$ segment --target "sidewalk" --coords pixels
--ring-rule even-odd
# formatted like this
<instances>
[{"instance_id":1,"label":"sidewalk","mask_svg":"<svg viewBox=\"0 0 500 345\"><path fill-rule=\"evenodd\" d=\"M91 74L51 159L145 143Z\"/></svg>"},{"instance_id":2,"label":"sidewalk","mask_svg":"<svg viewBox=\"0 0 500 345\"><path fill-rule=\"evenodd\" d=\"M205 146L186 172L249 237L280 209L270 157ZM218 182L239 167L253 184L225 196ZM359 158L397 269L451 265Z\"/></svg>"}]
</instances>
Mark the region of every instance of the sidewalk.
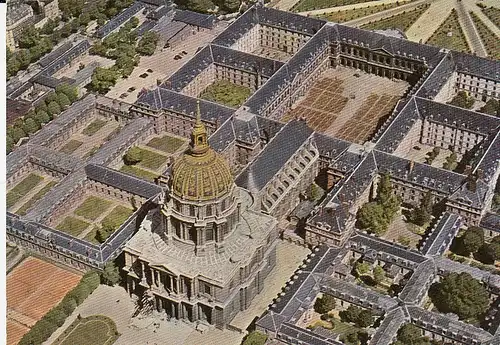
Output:
<instances>
[{"instance_id":1,"label":"sidewalk","mask_svg":"<svg viewBox=\"0 0 500 345\"><path fill-rule=\"evenodd\" d=\"M406 35L409 40L417 42L421 40L425 43L446 19L450 14L455 5L456 0L444 0L431 3L431 5L413 24L407 31Z\"/></svg>"},{"instance_id":2,"label":"sidewalk","mask_svg":"<svg viewBox=\"0 0 500 345\"><path fill-rule=\"evenodd\" d=\"M418 6L426 3L431 0L419 0L402 5L395 8L390 9L360 18L349 21L343 24L358 27L376 21L392 16L399 14L405 11L410 11Z\"/></svg>"},{"instance_id":3,"label":"sidewalk","mask_svg":"<svg viewBox=\"0 0 500 345\"><path fill-rule=\"evenodd\" d=\"M321 9L302 12L298 14L305 15L311 15L309 16L321 15L327 13L356 9L369 7L372 6L380 6L395 3L399 1L399 3L405 3L411 0L379 0L377 1L373 1L367 2L335 7ZM282 2L291 1L296 1L294 0L282 0ZM407 5L402 5L397 9ZM414 1L410 4L416 3ZM415 1L420 2L422 1Z\"/></svg>"}]
</instances>

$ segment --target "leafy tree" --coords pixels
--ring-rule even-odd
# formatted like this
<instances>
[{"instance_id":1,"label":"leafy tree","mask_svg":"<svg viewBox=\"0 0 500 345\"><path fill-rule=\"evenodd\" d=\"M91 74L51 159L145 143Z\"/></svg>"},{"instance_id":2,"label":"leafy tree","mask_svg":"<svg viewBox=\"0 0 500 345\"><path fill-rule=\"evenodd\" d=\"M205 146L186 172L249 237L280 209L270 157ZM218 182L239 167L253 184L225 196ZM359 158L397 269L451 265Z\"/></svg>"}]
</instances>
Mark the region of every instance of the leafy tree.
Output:
<instances>
[{"instance_id":1,"label":"leafy tree","mask_svg":"<svg viewBox=\"0 0 500 345\"><path fill-rule=\"evenodd\" d=\"M479 256L482 262L486 264L493 264L495 261L500 260L500 242L492 242L490 243L484 244L479 250L480 254Z\"/></svg>"},{"instance_id":2,"label":"leafy tree","mask_svg":"<svg viewBox=\"0 0 500 345\"><path fill-rule=\"evenodd\" d=\"M7 153L11 152L15 144L15 143L11 136L7 135L6 138L6 149Z\"/></svg>"},{"instance_id":3,"label":"leafy tree","mask_svg":"<svg viewBox=\"0 0 500 345\"><path fill-rule=\"evenodd\" d=\"M344 344L351 345L359 345L360 343L360 341L358 337L358 333L354 331L343 335L340 339Z\"/></svg>"},{"instance_id":4,"label":"leafy tree","mask_svg":"<svg viewBox=\"0 0 500 345\"><path fill-rule=\"evenodd\" d=\"M7 134L13 139L14 143L17 143L20 139L25 137L27 136L25 132L21 127L17 126L12 126L14 127L10 127L7 131Z\"/></svg>"},{"instance_id":5,"label":"leafy tree","mask_svg":"<svg viewBox=\"0 0 500 345\"><path fill-rule=\"evenodd\" d=\"M59 9L61 10L64 19L68 19L72 17L78 17L82 13L85 2L84 2L80 0L59 0Z\"/></svg>"},{"instance_id":6,"label":"leafy tree","mask_svg":"<svg viewBox=\"0 0 500 345\"><path fill-rule=\"evenodd\" d=\"M335 308L336 302L335 298L328 294L323 294L323 298L317 298L314 305L314 309L317 313L321 314L325 314L329 312L331 310Z\"/></svg>"},{"instance_id":7,"label":"leafy tree","mask_svg":"<svg viewBox=\"0 0 500 345\"><path fill-rule=\"evenodd\" d=\"M355 269L358 273L360 275L368 274L370 271L370 264L358 261L357 260L355 267Z\"/></svg>"},{"instance_id":8,"label":"leafy tree","mask_svg":"<svg viewBox=\"0 0 500 345\"><path fill-rule=\"evenodd\" d=\"M14 56L7 61L7 75L8 77L16 75L19 70L20 70L21 66L21 64L19 60L15 54Z\"/></svg>"},{"instance_id":9,"label":"leafy tree","mask_svg":"<svg viewBox=\"0 0 500 345\"><path fill-rule=\"evenodd\" d=\"M26 69L29 65L31 61L31 57L30 53L28 49L22 49L17 52L16 53L16 57L19 62L20 66L20 69Z\"/></svg>"},{"instance_id":10,"label":"leafy tree","mask_svg":"<svg viewBox=\"0 0 500 345\"><path fill-rule=\"evenodd\" d=\"M371 310L366 309L362 309L359 313L355 321L354 322L358 327L365 328L371 326L373 323L373 315Z\"/></svg>"},{"instance_id":11,"label":"leafy tree","mask_svg":"<svg viewBox=\"0 0 500 345\"><path fill-rule=\"evenodd\" d=\"M92 80L90 84L91 88L96 91L103 94L109 91L112 86L114 86L118 78L118 74L116 70L112 68L107 68L97 67L94 71L92 76Z\"/></svg>"},{"instance_id":12,"label":"leafy tree","mask_svg":"<svg viewBox=\"0 0 500 345\"><path fill-rule=\"evenodd\" d=\"M59 104L55 101L53 101L48 104L48 112L53 116L59 115L61 112L61 108Z\"/></svg>"},{"instance_id":13,"label":"leafy tree","mask_svg":"<svg viewBox=\"0 0 500 345\"><path fill-rule=\"evenodd\" d=\"M76 87L71 86L67 84L62 84L56 87L56 94L63 93L67 96L71 103L75 102L78 98L78 91Z\"/></svg>"},{"instance_id":14,"label":"leafy tree","mask_svg":"<svg viewBox=\"0 0 500 345\"><path fill-rule=\"evenodd\" d=\"M136 147L131 147L124 156L123 159L125 164L128 165L134 165L140 162L143 158L142 150L140 148Z\"/></svg>"},{"instance_id":15,"label":"leafy tree","mask_svg":"<svg viewBox=\"0 0 500 345\"><path fill-rule=\"evenodd\" d=\"M36 132L40 129L40 125L32 118L29 118L25 120L23 128L26 133L31 134L35 133Z\"/></svg>"},{"instance_id":16,"label":"leafy tree","mask_svg":"<svg viewBox=\"0 0 500 345\"><path fill-rule=\"evenodd\" d=\"M267 335L261 332L257 331L252 331L252 332L248 334L248 335L243 342L243 345L263 345L265 344L267 339Z\"/></svg>"},{"instance_id":17,"label":"leafy tree","mask_svg":"<svg viewBox=\"0 0 500 345\"><path fill-rule=\"evenodd\" d=\"M416 225L423 226L428 223L431 219L432 207L432 195L429 190L420 201L420 205L412 210L410 217L410 221Z\"/></svg>"},{"instance_id":18,"label":"leafy tree","mask_svg":"<svg viewBox=\"0 0 500 345\"><path fill-rule=\"evenodd\" d=\"M458 273L453 272L444 276L441 281L432 285L429 291L429 296L436 307L441 312L446 313L450 312L458 315L460 319L465 319L478 317L488 309L489 303L489 293L481 283L466 272Z\"/></svg>"},{"instance_id":19,"label":"leafy tree","mask_svg":"<svg viewBox=\"0 0 500 345\"><path fill-rule=\"evenodd\" d=\"M373 276L375 281L378 283L382 282L385 278L385 272L383 268L381 266L377 265L374 269L373 272Z\"/></svg>"},{"instance_id":20,"label":"leafy tree","mask_svg":"<svg viewBox=\"0 0 500 345\"><path fill-rule=\"evenodd\" d=\"M468 254L472 253L476 253L480 247L484 244L484 232L480 227L471 226L465 233L462 237L461 240L463 247L464 251Z\"/></svg>"},{"instance_id":21,"label":"leafy tree","mask_svg":"<svg viewBox=\"0 0 500 345\"><path fill-rule=\"evenodd\" d=\"M57 102L60 106L63 109L71 105L71 101L70 100L66 94L62 92L58 92L60 93L57 93Z\"/></svg>"},{"instance_id":22,"label":"leafy tree","mask_svg":"<svg viewBox=\"0 0 500 345\"><path fill-rule=\"evenodd\" d=\"M362 309L353 305L350 305L347 309L339 312L339 315L341 319L341 321L355 323L358 318L360 313L361 313Z\"/></svg>"},{"instance_id":23,"label":"leafy tree","mask_svg":"<svg viewBox=\"0 0 500 345\"><path fill-rule=\"evenodd\" d=\"M309 188L308 191L308 198L313 201L317 201L320 197L321 196L320 187L319 187L314 183L312 183Z\"/></svg>"},{"instance_id":24,"label":"leafy tree","mask_svg":"<svg viewBox=\"0 0 500 345\"><path fill-rule=\"evenodd\" d=\"M48 113L42 110L39 110L34 116L34 118L40 125L48 123L50 120Z\"/></svg>"},{"instance_id":25,"label":"leafy tree","mask_svg":"<svg viewBox=\"0 0 500 345\"><path fill-rule=\"evenodd\" d=\"M488 100L483 107L480 108L479 112L495 116L500 116L500 102L495 99L491 98L493 99Z\"/></svg>"},{"instance_id":26,"label":"leafy tree","mask_svg":"<svg viewBox=\"0 0 500 345\"><path fill-rule=\"evenodd\" d=\"M157 45L158 40L159 38L157 33L153 32L148 32L143 35L136 48L137 53L141 55L146 55L151 56L155 52Z\"/></svg>"},{"instance_id":27,"label":"leafy tree","mask_svg":"<svg viewBox=\"0 0 500 345\"><path fill-rule=\"evenodd\" d=\"M36 45L37 45L38 41L39 41L40 37L38 30L33 26L35 25L31 25L24 29L18 39L18 43L20 48L30 48Z\"/></svg>"},{"instance_id":28,"label":"leafy tree","mask_svg":"<svg viewBox=\"0 0 500 345\"><path fill-rule=\"evenodd\" d=\"M420 344L420 342L422 338L422 331L416 326L410 323L407 323L401 327L398 331L397 336L398 342L399 340L402 344L413 345Z\"/></svg>"},{"instance_id":29,"label":"leafy tree","mask_svg":"<svg viewBox=\"0 0 500 345\"><path fill-rule=\"evenodd\" d=\"M105 266L101 275L101 279L102 283L108 285L112 286L117 284L120 283L121 279L119 271L119 268L112 262L108 262Z\"/></svg>"},{"instance_id":30,"label":"leafy tree","mask_svg":"<svg viewBox=\"0 0 500 345\"><path fill-rule=\"evenodd\" d=\"M385 212L383 206L376 202L370 202L364 204L358 211L357 216L357 220L360 228L379 235L383 234L388 228L389 223L384 212Z\"/></svg>"},{"instance_id":31,"label":"leafy tree","mask_svg":"<svg viewBox=\"0 0 500 345\"><path fill-rule=\"evenodd\" d=\"M459 91L457 94L450 103L451 104L462 108L469 109L473 106L475 102L474 98L469 96L466 91Z\"/></svg>"},{"instance_id":32,"label":"leafy tree","mask_svg":"<svg viewBox=\"0 0 500 345\"><path fill-rule=\"evenodd\" d=\"M87 285L90 289L92 291L96 289L99 286L101 278L99 273L95 271L89 271L83 276L81 281Z\"/></svg>"},{"instance_id":33,"label":"leafy tree","mask_svg":"<svg viewBox=\"0 0 500 345\"><path fill-rule=\"evenodd\" d=\"M446 157L446 161L443 165L443 168L449 170L453 170L456 168L457 162L457 154L454 152L452 152L450 156Z\"/></svg>"}]
</instances>

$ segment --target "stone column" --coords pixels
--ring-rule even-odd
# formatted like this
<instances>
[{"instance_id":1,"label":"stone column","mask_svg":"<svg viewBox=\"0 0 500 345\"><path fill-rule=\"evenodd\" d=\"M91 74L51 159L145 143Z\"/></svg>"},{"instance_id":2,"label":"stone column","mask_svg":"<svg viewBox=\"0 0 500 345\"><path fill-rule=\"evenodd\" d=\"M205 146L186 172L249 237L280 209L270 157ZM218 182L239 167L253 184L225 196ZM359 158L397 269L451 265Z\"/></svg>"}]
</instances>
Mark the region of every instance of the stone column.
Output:
<instances>
[{"instance_id":1,"label":"stone column","mask_svg":"<svg viewBox=\"0 0 500 345\"><path fill-rule=\"evenodd\" d=\"M143 261L139 262L141 263L141 283L145 284L146 282L145 270L144 263Z\"/></svg>"}]
</instances>

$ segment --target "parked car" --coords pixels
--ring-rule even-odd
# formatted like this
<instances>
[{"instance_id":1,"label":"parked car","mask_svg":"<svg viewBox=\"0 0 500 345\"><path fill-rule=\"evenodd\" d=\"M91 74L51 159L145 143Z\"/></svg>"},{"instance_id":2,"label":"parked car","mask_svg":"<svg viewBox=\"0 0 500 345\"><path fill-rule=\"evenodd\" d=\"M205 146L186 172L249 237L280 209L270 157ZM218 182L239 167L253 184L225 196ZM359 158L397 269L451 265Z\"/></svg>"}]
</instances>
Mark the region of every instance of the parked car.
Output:
<instances>
[{"instance_id":1,"label":"parked car","mask_svg":"<svg viewBox=\"0 0 500 345\"><path fill-rule=\"evenodd\" d=\"M141 74L139 77L144 78L145 78L149 75L146 73Z\"/></svg>"},{"instance_id":2,"label":"parked car","mask_svg":"<svg viewBox=\"0 0 500 345\"><path fill-rule=\"evenodd\" d=\"M121 99L123 99L127 97L128 95L128 93L123 93L118 97Z\"/></svg>"},{"instance_id":3,"label":"parked car","mask_svg":"<svg viewBox=\"0 0 500 345\"><path fill-rule=\"evenodd\" d=\"M184 55L185 55L189 54L185 51L180 52Z\"/></svg>"},{"instance_id":4,"label":"parked car","mask_svg":"<svg viewBox=\"0 0 500 345\"><path fill-rule=\"evenodd\" d=\"M182 58L183 57L179 55L175 55L174 58L174 60L178 60Z\"/></svg>"},{"instance_id":5,"label":"parked car","mask_svg":"<svg viewBox=\"0 0 500 345\"><path fill-rule=\"evenodd\" d=\"M422 149L418 146L414 146L413 149L418 151Z\"/></svg>"},{"instance_id":6,"label":"parked car","mask_svg":"<svg viewBox=\"0 0 500 345\"><path fill-rule=\"evenodd\" d=\"M148 74L149 73L153 73L153 70L151 69L147 69Z\"/></svg>"},{"instance_id":7,"label":"parked car","mask_svg":"<svg viewBox=\"0 0 500 345\"><path fill-rule=\"evenodd\" d=\"M136 89L136 88L132 86L133 87L131 87L126 91L130 93L131 92L135 91Z\"/></svg>"}]
</instances>

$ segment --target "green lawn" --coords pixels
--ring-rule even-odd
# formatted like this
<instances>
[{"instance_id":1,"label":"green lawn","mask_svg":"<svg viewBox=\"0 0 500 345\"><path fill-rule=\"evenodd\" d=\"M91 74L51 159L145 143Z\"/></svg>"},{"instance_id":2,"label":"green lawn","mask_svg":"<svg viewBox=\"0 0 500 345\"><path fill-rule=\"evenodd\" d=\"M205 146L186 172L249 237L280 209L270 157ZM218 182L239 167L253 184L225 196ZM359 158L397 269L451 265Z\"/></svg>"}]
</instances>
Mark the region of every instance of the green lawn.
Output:
<instances>
[{"instance_id":1,"label":"green lawn","mask_svg":"<svg viewBox=\"0 0 500 345\"><path fill-rule=\"evenodd\" d=\"M470 49L467 43L463 32L458 20L457 12L453 9L451 13L426 43L435 46L469 53ZM451 36L447 36L450 31L452 34Z\"/></svg>"},{"instance_id":2,"label":"green lawn","mask_svg":"<svg viewBox=\"0 0 500 345\"><path fill-rule=\"evenodd\" d=\"M83 144L81 141L75 140L71 140L65 144L59 151L67 154L71 154Z\"/></svg>"},{"instance_id":3,"label":"green lawn","mask_svg":"<svg viewBox=\"0 0 500 345\"><path fill-rule=\"evenodd\" d=\"M405 11L399 14L371 23L362 26L363 29L375 30L398 29L405 32L410 28L413 23L417 21L420 16L427 10L430 4L423 4L410 11Z\"/></svg>"},{"instance_id":4,"label":"green lawn","mask_svg":"<svg viewBox=\"0 0 500 345\"><path fill-rule=\"evenodd\" d=\"M495 35L483 22L474 12L470 12L472 20L477 29L483 43L487 51L489 57L496 59L500 59L500 38Z\"/></svg>"},{"instance_id":5,"label":"green lawn","mask_svg":"<svg viewBox=\"0 0 500 345\"><path fill-rule=\"evenodd\" d=\"M125 165L120 169L120 171L145 179L145 180L154 181L154 179L158 177L158 174L155 174L145 170L139 168L135 166L131 166Z\"/></svg>"},{"instance_id":6,"label":"green lawn","mask_svg":"<svg viewBox=\"0 0 500 345\"><path fill-rule=\"evenodd\" d=\"M404 3L402 0L400 4L394 3L374 6L366 7L355 9L334 12L319 16L318 17L326 20L334 22L341 23L349 21L366 16L397 7Z\"/></svg>"},{"instance_id":7,"label":"green lawn","mask_svg":"<svg viewBox=\"0 0 500 345\"><path fill-rule=\"evenodd\" d=\"M220 80L215 82L210 85L201 93L199 97L203 99L218 103L230 107L236 108L242 105L250 95L251 91L249 88L231 83L230 81Z\"/></svg>"},{"instance_id":8,"label":"green lawn","mask_svg":"<svg viewBox=\"0 0 500 345\"><path fill-rule=\"evenodd\" d=\"M297 12L301 12L320 9L354 4L368 2L373 0L300 0L290 11Z\"/></svg>"},{"instance_id":9,"label":"green lawn","mask_svg":"<svg viewBox=\"0 0 500 345\"><path fill-rule=\"evenodd\" d=\"M11 207L22 198L27 194L40 183L44 178L40 176L32 173L20 182L7 193L6 200L7 208Z\"/></svg>"},{"instance_id":10,"label":"green lawn","mask_svg":"<svg viewBox=\"0 0 500 345\"><path fill-rule=\"evenodd\" d=\"M16 214L21 215L25 215L28 210L52 188L58 183L56 181L52 181L47 184L34 195L33 197L17 210Z\"/></svg>"},{"instance_id":11,"label":"green lawn","mask_svg":"<svg viewBox=\"0 0 500 345\"><path fill-rule=\"evenodd\" d=\"M87 158L91 157L93 155L98 151L99 147L100 146L94 146L91 150L86 153L85 154L83 157L84 159Z\"/></svg>"},{"instance_id":12,"label":"green lawn","mask_svg":"<svg viewBox=\"0 0 500 345\"><path fill-rule=\"evenodd\" d=\"M102 214L110 207L112 203L110 201L99 198L94 196L89 196L74 212L75 214L89 220L94 220L98 218Z\"/></svg>"},{"instance_id":13,"label":"green lawn","mask_svg":"<svg viewBox=\"0 0 500 345\"><path fill-rule=\"evenodd\" d=\"M158 150L168 153L175 153L184 142L182 139L174 137L167 135L166 135L162 137L157 137L150 140L147 144L147 146L151 147Z\"/></svg>"},{"instance_id":14,"label":"green lawn","mask_svg":"<svg viewBox=\"0 0 500 345\"><path fill-rule=\"evenodd\" d=\"M90 123L84 130L83 128L82 134L89 136L92 136L100 130L106 123L106 121L105 120L97 119Z\"/></svg>"},{"instance_id":15,"label":"green lawn","mask_svg":"<svg viewBox=\"0 0 500 345\"><path fill-rule=\"evenodd\" d=\"M90 225L87 222L68 216L62 222L57 225L56 229L71 235L73 236L77 236Z\"/></svg>"},{"instance_id":16,"label":"green lawn","mask_svg":"<svg viewBox=\"0 0 500 345\"><path fill-rule=\"evenodd\" d=\"M490 7L482 9L483 13L498 27L500 28L500 8L493 7Z\"/></svg>"},{"instance_id":17,"label":"green lawn","mask_svg":"<svg viewBox=\"0 0 500 345\"><path fill-rule=\"evenodd\" d=\"M102 224L108 223L113 225L116 229L118 228L133 214L133 210L129 208L119 205L118 205L103 219Z\"/></svg>"},{"instance_id":18,"label":"green lawn","mask_svg":"<svg viewBox=\"0 0 500 345\"><path fill-rule=\"evenodd\" d=\"M111 345L118 339L119 335L115 324L113 320L103 315L95 315L80 319L77 318L56 340L52 345Z\"/></svg>"},{"instance_id":19,"label":"green lawn","mask_svg":"<svg viewBox=\"0 0 500 345\"><path fill-rule=\"evenodd\" d=\"M142 160L141 161L138 165L151 170L156 170L159 168L166 162L167 158L166 156L162 155L152 151L140 148L142 156Z\"/></svg>"},{"instance_id":20,"label":"green lawn","mask_svg":"<svg viewBox=\"0 0 500 345\"><path fill-rule=\"evenodd\" d=\"M85 236L84 240L85 240L91 243L98 245L100 245L100 243L95 237L99 228L96 226Z\"/></svg>"}]
</instances>

